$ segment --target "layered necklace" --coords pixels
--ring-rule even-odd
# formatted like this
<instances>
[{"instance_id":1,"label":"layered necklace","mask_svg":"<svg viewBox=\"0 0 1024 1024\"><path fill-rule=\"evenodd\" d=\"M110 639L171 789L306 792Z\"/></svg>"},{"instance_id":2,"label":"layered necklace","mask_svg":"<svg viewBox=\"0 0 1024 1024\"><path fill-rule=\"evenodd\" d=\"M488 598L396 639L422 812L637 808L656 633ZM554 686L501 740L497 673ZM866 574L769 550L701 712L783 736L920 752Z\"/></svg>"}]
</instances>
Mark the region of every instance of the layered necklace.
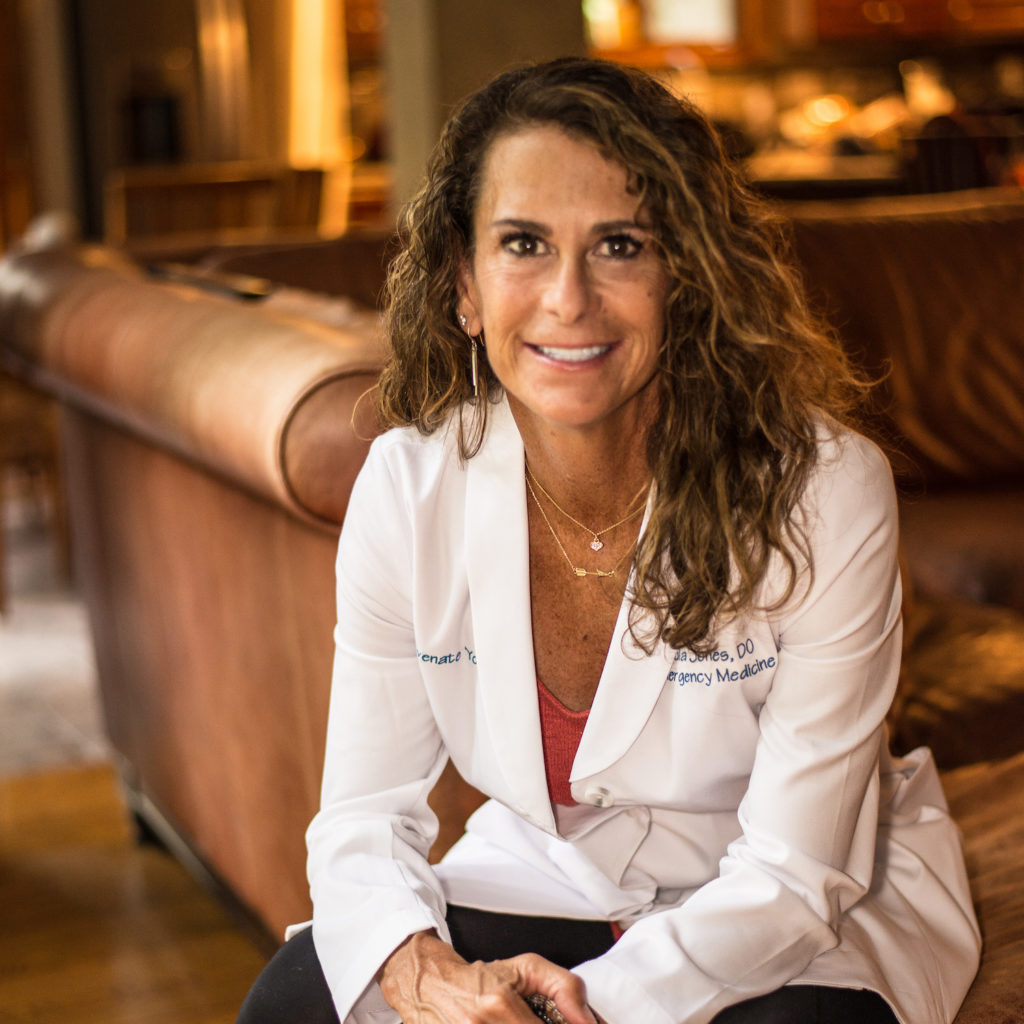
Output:
<instances>
[{"instance_id":1,"label":"layered necklace","mask_svg":"<svg viewBox=\"0 0 1024 1024\"><path fill-rule=\"evenodd\" d=\"M630 521L640 514L646 506L646 495L649 485L644 484L630 502L632 507L626 515L614 523L599 530L595 530L585 525L562 508L538 481L527 463L526 467L526 481L529 492L558 547L575 576L579 578L590 576L609 578L614 576L636 544L632 545L610 570L588 569L575 565L554 528L534 488L534 484L550 503L562 516L591 536L590 547L596 553L605 547L601 537Z\"/></svg>"}]
</instances>

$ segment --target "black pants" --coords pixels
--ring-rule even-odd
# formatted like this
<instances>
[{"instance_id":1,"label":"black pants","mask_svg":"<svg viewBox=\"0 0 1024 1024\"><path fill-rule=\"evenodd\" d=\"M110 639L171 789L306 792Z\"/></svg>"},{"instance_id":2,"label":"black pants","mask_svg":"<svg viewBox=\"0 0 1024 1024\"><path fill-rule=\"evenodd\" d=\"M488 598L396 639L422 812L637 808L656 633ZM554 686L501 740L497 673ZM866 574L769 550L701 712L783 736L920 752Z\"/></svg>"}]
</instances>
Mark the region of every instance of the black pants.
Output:
<instances>
[{"instance_id":1,"label":"black pants","mask_svg":"<svg viewBox=\"0 0 1024 1024\"><path fill-rule=\"evenodd\" d=\"M495 960L533 951L564 968L571 968L604 952L614 943L611 929L606 923L491 913L449 905L447 919L455 949L468 960ZM282 946L255 982L240 1011L236 1024L340 1024L312 940L312 929L306 929ZM870 991L811 986L787 986L777 991L727 1008L715 1016L713 1024L898 1024L893 1011L879 995ZM608 1024L631 1024L613 1021Z\"/></svg>"}]
</instances>

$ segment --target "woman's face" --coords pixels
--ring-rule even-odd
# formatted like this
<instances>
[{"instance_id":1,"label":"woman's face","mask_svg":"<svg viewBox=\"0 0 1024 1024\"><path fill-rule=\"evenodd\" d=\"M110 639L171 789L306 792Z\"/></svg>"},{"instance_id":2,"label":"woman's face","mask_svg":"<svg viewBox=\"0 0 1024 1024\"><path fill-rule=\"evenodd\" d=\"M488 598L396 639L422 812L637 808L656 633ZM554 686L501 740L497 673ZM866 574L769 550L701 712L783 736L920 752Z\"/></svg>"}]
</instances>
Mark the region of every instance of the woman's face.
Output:
<instances>
[{"instance_id":1,"label":"woman's face","mask_svg":"<svg viewBox=\"0 0 1024 1024\"><path fill-rule=\"evenodd\" d=\"M497 137L487 155L474 222L474 252L461 271L459 312L467 317L466 330L474 336L483 331L488 363L505 389L521 429L558 430L639 429L655 400L654 378L663 329L668 276L654 251L649 226L635 196L628 194L625 169L604 157L595 147L552 126L535 126Z\"/></svg>"}]
</instances>

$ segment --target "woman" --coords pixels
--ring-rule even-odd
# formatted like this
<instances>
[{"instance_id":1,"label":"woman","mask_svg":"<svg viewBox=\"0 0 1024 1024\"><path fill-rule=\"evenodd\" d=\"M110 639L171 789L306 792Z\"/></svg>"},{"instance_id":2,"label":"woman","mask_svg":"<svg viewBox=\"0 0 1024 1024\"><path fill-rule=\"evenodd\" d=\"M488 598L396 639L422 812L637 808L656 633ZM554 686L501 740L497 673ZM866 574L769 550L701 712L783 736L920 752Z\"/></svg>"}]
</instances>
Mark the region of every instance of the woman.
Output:
<instances>
[{"instance_id":1,"label":"woman","mask_svg":"<svg viewBox=\"0 0 1024 1024\"><path fill-rule=\"evenodd\" d=\"M735 177L704 117L641 73L597 61L570 59L504 73L453 114L402 224L403 250L390 272L388 320L394 353L380 385L380 411L393 429L376 441L353 493L338 555L339 624L322 807L308 833L314 924L287 943L254 989L240 1020L529 1022L528 996L544 996L570 1024L780 1021L950 1022L976 969L979 943L957 837L927 751L893 761L882 724L897 683L901 636L895 500L885 457L843 424L857 386L838 349L810 318L791 274L778 260L774 223ZM436 870L425 859L437 825L425 799L447 760L490 798Z\"/></svg>"}]
</instances>

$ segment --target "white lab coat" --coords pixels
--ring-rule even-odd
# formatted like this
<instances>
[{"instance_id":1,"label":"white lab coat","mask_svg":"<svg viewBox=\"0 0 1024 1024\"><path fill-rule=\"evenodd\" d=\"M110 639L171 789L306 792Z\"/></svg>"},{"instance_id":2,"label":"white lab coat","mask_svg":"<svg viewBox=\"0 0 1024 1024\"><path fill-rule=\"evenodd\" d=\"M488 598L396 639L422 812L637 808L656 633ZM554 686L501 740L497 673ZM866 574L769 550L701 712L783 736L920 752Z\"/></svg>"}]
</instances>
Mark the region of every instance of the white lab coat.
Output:
<instances>
[{"instance_id":1,"label":"white lab coat","mask_svg":"<svg viewBox=\"0 0 1024 1024\"><path fill-rule=\"evenodd\" d=\"M523 447L506 402L493 407L488 435L479 455L462 465L451 435L395 430L376 440L353 492L338 555L339 622L321 809L308 831L314 938L339 1015L353 1021L397 1021L372 979L387 955L411 932L432 928L445 938L445 900L486 909L619 920L628 930L606 955L578 967L592 1005L611 1024L699 1024L729 1004L796 982L876 989L891 1003L904 1024L944 1024L952 1019L977 969L979 942L960 847L929 753L922 750L895 762L887 751L883 721L896 686L901 644L896 512L889 466L874 445L849 432L821 439L821 460L802 506L811 530L815 572L784 607L720 627L717 654L704 660L663 645L648 657L630 641L624 607L570 777L577 808L553 810L546 791L531 635ZM436 870L425 859L437 827L426 797L449 756L463 776L492 799L470 820L468 833ZM770 597L782 576L774 572L764 591Z\"/></svg>"}]
</instances>

